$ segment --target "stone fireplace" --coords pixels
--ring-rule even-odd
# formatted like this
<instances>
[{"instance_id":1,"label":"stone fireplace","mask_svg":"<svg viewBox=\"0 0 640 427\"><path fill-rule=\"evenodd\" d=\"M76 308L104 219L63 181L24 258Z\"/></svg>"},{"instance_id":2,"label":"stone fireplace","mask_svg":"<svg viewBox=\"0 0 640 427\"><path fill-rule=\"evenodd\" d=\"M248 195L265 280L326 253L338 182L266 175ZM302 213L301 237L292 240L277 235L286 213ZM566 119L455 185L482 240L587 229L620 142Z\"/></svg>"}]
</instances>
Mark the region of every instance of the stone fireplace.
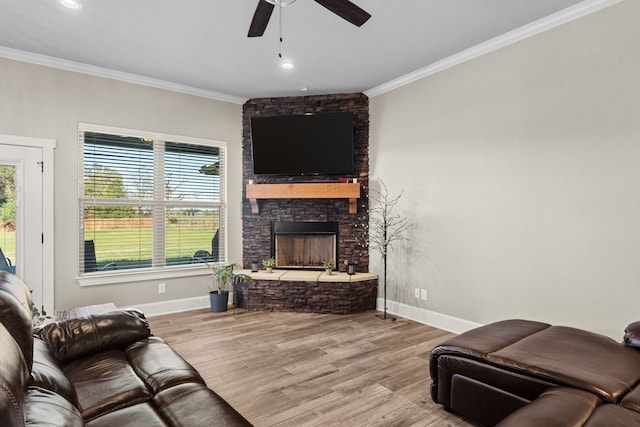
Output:
<instances>
[{"instance_id":1,"label":"stone fireplace","mask_svg":"<svg viewBox=\"0 0 640 427\"><path fill-rule=\"evenodd\" d=\"M338 228L338 222L278 222L272 223L272 256L276 259L276 268L295 269L322 269L325 261L338 259L338 248L337 244Z\"/></svg>"},{"instance_id":2,"label":"stone fireplace","mask_svg":"<svg viewBox=\"0 0 640 427\"><path fill-rule=\"evenodd\" d=\"M378 284L377 277L369 272L368 230L369 216L369 123L368 98L363 93L250 99L243 106L243 266L247 270L251 264L274 256L277 266L273 273L260 272L252 273L253 282L233 285L237 306L250 310L275 310L343 314L375 309ZM252 166L250 122L253 117L324 112L351 112L354 120L354 173L344 176L309 175L292 177L288 176L254 175ZM335 192L319 190L311 197L302 197L294 191L265 195L252 193L256 188L323 187L338 187L340 191L348 185L356 186L357 195L339 195ZM336 274L328 275L323 270L322 263L332 259L336 262ZM352 276L346 273L346 262L356 264L356 272ZM253 187L249 199L247 187Z\"/></svg>"},{"instance_id":3,"label":"stone fireplace","mask_svg":"<svg viewBox=\"0 0 640 427\"><path fill-rule=\"evenodd\" d=\"M277 258L277 267L296 269L320 269L331 253L335 253L336 270L346 271L346 262L356 264L356 272L368 272L369 264L368 242L369 144L368 138L369 128L368 98L363 93L306 96L302 97L266 98L251 99L243 105L243 268L249 268L251 263L272 257ZM327 176L319 175L290 177L286 176L254 175L252 166L250 121L252 117L294 114L319 113L325 112L351 112L354 119L354 173L346 176ZM362 190L360 195L351 210L349 200L332 197L312 199L278 198L258 200L259 209L252 208L251 200L247 198L246 187L250 182L260 185L265 184L276 184L339 183L340 178L355 179ZM335 252L326 248L334 239L326 236L316 236L313 244L319 243L323 248L318 255L316 247L312 253L276 255L274 238L272 234L273 223L298 223L339 223L335 236ZM278 240L280 246L311 245L306 238L281 236Z\"/></svg>"}]
</instances>

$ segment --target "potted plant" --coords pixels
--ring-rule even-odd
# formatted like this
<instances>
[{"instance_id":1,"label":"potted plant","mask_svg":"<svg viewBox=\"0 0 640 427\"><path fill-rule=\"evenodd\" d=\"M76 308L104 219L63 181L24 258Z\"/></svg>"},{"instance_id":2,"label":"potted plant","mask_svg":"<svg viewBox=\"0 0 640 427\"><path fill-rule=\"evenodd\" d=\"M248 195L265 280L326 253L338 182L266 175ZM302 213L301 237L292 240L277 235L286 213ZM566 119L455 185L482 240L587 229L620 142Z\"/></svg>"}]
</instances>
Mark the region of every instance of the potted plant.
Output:
<instances>
[{"instance_id":1,"label":"potted plant","mask_svg":"<svg viewBox=\"0 0 640 427\"><path fill-rule=\"evenodd\" d=\"M274 267L276 262L274 258L270 258L262 261L262 263L265 268L267 273L271 273L272 272L272 268Z\"/></svg>"},{"instance_id":2,"label":"potted plant","mask_svg":"<svg viewBox=\"0 0 640 427\"><path fill-rule=\"evenodd\" d=\"M212 285L209 286L210 290L210 296L211 312L223 312L227 311L228 303L228 297L229 291L228 287L235 283L241 283L246 282L250 283L254 280L250 276L243 274L236 274L232 272L236 264L207 265L208 266L212 271Z\"/></svg>"},{"instance_id":3,"label":"potted plant","mask_svg":"<svg viewBox=\"0 0 640 427\"><path fill-rule=\"evenodd\" d=\"M331 275L333 270L335 267L335 261L331 260L330 260L323 263L324 269L325 267L326 274Z\"/></svg>"}]
</instances>

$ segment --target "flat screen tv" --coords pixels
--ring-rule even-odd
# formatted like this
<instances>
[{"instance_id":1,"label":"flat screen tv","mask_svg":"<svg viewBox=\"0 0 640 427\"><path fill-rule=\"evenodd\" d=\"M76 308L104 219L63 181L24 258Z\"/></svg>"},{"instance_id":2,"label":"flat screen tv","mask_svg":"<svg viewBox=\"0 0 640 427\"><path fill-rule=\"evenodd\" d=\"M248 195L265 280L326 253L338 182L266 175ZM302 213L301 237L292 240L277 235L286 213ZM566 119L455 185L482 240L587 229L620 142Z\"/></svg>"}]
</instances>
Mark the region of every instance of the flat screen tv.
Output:
<instances>
[{"instance_id":1,"label":"flat screen tv","mask_svg":"<svg viewBox=\"0 0 640 427\"><path fill-rule=\"evenodd\" d=\"M251 119L251 138L254 175L327 175L352 174L354 170L354 146L353 117L351 113L318 113L320 114L255 117Z\"/></svg>"}]
</instances>

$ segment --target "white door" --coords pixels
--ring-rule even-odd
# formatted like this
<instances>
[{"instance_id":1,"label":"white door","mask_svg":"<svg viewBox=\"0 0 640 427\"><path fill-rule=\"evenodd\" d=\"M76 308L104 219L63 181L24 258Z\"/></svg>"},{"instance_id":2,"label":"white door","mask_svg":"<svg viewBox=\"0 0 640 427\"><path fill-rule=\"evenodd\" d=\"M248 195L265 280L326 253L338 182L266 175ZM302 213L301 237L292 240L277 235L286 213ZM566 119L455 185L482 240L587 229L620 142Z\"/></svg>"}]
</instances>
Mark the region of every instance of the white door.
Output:
<instances>
[{"instance_id":1,"label":"white door","mask_svg":"<svg viewBox=\"0 0 640 427\"><path fill-rule=\"evenodd\" d=\"M44 244L44 222L43 204L46 199L43 189L43 148L38 147L3 144L0 138L0 244L5 260L0 259L0 266L13 272L25 282L32 291L34 304L49 315L53 314L53 282L52 277L45 282L45 268L50 262L45 261Z\"/></svg>"}]
</instances>

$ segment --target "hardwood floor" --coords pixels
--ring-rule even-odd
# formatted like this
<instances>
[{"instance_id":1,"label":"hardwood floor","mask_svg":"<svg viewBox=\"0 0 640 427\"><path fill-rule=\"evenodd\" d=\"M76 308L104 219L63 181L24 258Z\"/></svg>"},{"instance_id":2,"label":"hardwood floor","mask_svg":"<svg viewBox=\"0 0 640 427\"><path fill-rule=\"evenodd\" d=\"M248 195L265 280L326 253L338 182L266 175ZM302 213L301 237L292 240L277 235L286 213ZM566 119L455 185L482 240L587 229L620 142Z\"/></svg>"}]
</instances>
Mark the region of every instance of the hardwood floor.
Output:
<instances>
[{"instance_id":1,"label":"hardwood floor","mask_svg":"<svg viewBox=\"0 0 640 427\"><path fill-rule=\"evenodd\" d=\"M350 426L357 427L384 426L469 426L473 425L447 412L432 402L429 393L428 356L433 346L453 335L400 317L395 321L380 319L374 311L351 315L333 315L232 310L222 314L214 314L205 309L188 312L151 317L149 321L154 334L165 339L202 374L208 385L256 426Z\"/></svg>"}]
</instances>

